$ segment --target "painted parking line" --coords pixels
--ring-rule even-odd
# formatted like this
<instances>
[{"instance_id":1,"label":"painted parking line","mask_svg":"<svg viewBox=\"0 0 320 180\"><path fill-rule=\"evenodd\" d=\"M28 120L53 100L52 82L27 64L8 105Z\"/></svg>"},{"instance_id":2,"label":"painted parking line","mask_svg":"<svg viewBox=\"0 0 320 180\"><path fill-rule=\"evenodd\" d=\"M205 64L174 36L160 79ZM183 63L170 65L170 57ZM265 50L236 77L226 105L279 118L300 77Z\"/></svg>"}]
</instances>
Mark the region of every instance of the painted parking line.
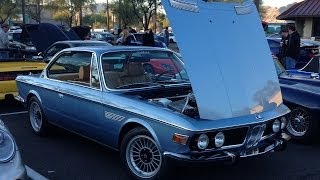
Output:
<instances>
[{"instance_id":1,"label":"painted parking line","mask_svg":"<svg viewBox=\"0 0 320 180\"><path fill-rule=\"evenodd\" d=\"M37 172L26 165L25 165L27 173L27 176L33 180L48 180L50 179L46 178L40 174L38 173Z\"/></svg>"},{"instance_id":2,"label":"painted parking line","mask_svg":"<svg viewBox=\"0 0 320 180\"><path fill-rule=\"evenodd\" d=\"M0 116L4 116L15 115L28 113L28 111L22 111L18 112L6 113L0 114Z\"/></svg>"}]
</instances>

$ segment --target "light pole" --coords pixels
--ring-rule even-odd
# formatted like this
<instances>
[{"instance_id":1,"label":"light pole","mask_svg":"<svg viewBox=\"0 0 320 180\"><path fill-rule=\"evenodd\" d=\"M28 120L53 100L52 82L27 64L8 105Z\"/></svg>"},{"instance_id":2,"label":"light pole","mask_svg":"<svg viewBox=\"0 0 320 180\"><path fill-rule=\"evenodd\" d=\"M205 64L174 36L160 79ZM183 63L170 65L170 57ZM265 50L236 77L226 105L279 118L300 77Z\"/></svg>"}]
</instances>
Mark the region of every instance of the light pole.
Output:
<instances>
[{"instance_id":1,"label":"light pole","mask_svg":"<svg viewBox=\"0 0 320 180\"><path fill-rule=\"evenodd\" d=\"M109 15L109 5L108 0L107 1L107 29L109 32L109 23L110 25L109 20L110 22Z\"/></svg>"},{"instance_id":2,"label":"light pole","mask_svg":"<svg viewBox=\"0 0 320 180\"><path fill-rule=\"evenodd\" d=\"M26 23L25 16L25 0L20 1L23 3L21 3L22 7L21 6L22 13L22 20L24 25Z\"/></svg>"},{"instance_id":3,"label":"light pole","mask_svg":"<svg viewBox=\"0 0 320 180\"><path fill-rule=\"evenodd\" d=\"M154 33L156 33L157 27L157 0L154 0L155 6L154 19Z\"/></svg>"}]
</instances>

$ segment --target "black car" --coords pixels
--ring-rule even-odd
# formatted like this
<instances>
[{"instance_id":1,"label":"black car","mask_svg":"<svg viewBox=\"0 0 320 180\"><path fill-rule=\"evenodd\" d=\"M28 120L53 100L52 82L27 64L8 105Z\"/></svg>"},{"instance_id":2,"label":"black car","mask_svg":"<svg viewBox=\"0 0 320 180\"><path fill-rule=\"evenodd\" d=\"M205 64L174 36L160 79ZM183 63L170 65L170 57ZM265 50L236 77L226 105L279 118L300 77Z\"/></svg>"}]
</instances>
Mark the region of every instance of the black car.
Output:
<instances>
[{"instance_id":1,"label":"black car","mask_svg":"<svg viewBox=\"0 0 320 180\"><path fill-rule=\"evenodd\" d=\"M46 60L44 61L49 61L56 53L64 49L74 47L94 46L112 46L112 45L106 42L98 41L84 40L86 41L80 40L75 40L71 41L60 41L56 42L49 47L44 51L39 54L41 57L39 58Z\"/></svg>"},{"instance_id":2,"label":"black car","mask_svg":"<svg viewBox=\"0 0 320 180\"><path fill-rule=\"evenodd\" d=\"M319 120L318 118L320 114L320 81L316 79L311 79L301 78L294 76L290 76L284 69L278 60L275 57L274 61L275 65L277 71L284 103L284 104L291 109L291 113L288 116L288 123L286 129L293 139L302 142L310 142L315 137L319 134Z\"/></svg>"}]
</instances>

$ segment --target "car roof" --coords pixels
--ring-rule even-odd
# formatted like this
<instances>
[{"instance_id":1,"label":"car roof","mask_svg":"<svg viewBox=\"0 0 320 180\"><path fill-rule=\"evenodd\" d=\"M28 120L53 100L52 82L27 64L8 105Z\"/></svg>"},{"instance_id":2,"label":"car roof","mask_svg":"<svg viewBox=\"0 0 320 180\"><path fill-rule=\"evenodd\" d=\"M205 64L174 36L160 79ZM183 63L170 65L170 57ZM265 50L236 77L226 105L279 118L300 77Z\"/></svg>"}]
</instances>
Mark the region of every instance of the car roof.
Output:
<instances>
[{"instance_id":1,"label":"car roof","mask_svg":"<svg viewBox=\"0 0 320 180\"><path fill-rule=\"evenodd\" d=\"M93 43L108 44L108 43L102 41L98 41L84 40L68 40L64 41L58 41L53 44L62 43L72 44L77 43L85 43L89 44Z\"/></svg>"},{"instance_id":2,"label":"car roof","mask_svg":"<svg viewBox=\"0 0 320 180\"><path fill-rule=\"evenodd\" d=\"M107 46L109 47L101 46L93 46L87 47L83 46L85 47L78 47L68 48L61 51L93 51L99 53L111 52L116 51L126 51L149 50L167 51L173 52L172 51L167 49L155 47L136 46Z\"/></svg>"}]
</instances>

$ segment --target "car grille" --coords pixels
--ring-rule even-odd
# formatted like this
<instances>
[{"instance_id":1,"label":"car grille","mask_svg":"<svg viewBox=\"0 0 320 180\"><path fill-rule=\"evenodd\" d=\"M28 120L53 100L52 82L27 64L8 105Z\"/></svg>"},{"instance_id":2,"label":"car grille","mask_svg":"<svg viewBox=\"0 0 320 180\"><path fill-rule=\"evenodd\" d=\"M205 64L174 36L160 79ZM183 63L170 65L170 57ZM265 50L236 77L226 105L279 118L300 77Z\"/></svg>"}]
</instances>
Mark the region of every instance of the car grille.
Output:
<instances>
[{"instance_id":1,"label":"car grille","mask_svg":"<svg viewBox=\"0 0 320 180\"><path fill-rule=\"evenodd\" d=\"M210 142L207 148L208 149L212 149L216 148L214 144L214 139L217 133L222 132L224 133L225 137L225 142L222 148L228 146L236 145L240 145L243 144L246 138L248 130L248 127L242 127L240 128L230 129L204 133L205 134L209 136ZM190 149L193 150L199 150L197 146L197 141L200 135L201 134L196 134L198 135L193 136L190 143Z\"/></svg>"}]
</instances>

